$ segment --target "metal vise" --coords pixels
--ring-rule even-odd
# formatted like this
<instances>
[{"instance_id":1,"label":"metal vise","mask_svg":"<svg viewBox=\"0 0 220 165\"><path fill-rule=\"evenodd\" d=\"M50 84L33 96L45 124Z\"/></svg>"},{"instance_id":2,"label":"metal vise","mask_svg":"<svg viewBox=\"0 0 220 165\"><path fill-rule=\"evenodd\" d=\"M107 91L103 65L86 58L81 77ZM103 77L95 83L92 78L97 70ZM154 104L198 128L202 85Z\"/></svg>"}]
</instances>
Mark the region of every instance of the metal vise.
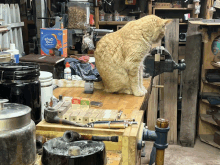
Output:
<instances>
[{"instance_id":1,"label":"metal vise","mask_svg":"<svg viewBox=\"0 0 220 165\"><path fill-rule=\"evenodd\" d=\"M145 73L149 73L150 75L150 76L154 77L161 74L165 72L173 72L175 69L182 70L180 71L185 70L186 66L185 61L183 58L179 64L174 61L171 55L167 49L166 50L163 46L159 46L157 47L152 49L151 54L151 56L147 56L145 60L144 61L145 69ZM160 56L165 56L163 57L165 58L160 61L155 61L155 56L156 54L160 54Z\"/></svg>"}]
</instances>

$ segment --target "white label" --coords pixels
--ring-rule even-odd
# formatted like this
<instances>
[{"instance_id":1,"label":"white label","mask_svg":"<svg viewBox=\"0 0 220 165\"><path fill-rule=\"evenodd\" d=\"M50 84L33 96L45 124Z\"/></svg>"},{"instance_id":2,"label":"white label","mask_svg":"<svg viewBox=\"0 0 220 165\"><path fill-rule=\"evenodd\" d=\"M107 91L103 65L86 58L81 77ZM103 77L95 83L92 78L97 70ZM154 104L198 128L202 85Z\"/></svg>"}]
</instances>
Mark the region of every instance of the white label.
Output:
<instances>
[{"instance_id":1,"label":"white label","mask_svg":"<svg viewBox=\"0 0 220 165\"><path fill-rule=\"evenodd\" d=\"M64 75L64 79L69 80L71 80L71 73L65 73Z\"/></svg>"}]
</instances>

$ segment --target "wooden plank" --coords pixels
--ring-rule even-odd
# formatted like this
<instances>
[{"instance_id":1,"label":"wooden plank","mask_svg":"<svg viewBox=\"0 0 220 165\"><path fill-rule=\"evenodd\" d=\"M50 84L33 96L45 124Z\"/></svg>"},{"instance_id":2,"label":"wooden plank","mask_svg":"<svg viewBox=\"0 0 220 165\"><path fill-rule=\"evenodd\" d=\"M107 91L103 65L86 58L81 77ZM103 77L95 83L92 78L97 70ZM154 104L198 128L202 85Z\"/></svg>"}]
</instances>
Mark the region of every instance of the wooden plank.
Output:
<instances>
[{"instance_id":1,"label":"wooden plank","mask_svg":"<svg viewBox=\"0 0 220 165\"><path fill-rule=\"evenodd\" d=\"M202 39L201 34L198 30L198 25L194 25L190 24L188 26L187 34L187 38L186 51L185 58L186 64L187 66L185 71L183 71L183 83L182 104L181 124L180 131L180 142L182 146L188 146L193 147L195 142L196 131L197 99L199 87L200 62L201 60L201 45ZM196 47L194 46L197 45Z\"/></svg>"},{"instance_id":2,"label":"wooden plank","mask_svg":"<svg viewBox=\"0 0 220 165\"><path fill-rule=\"evenodd\" d=\"M200 116L201 120L206 122L217 126L217 123L213 120L212 115L202 114L200 114Z\"/></svg>"},{"instance_id":3,"label":"wooden plank","mask_svg":"<svg viewBox=\"0 0 220 165\"><path fill-rule=\"evenodd\" d=\"M12 43L14 43L17 49L18 42L18 38L17 40L18 36L17 28L13 28L12 31L13 35L13 39ZM12 24L13 23L17 22L16 21L16 17L15 6L14 5L10 5L11 17Z\"/></svg>"},{"instance_id":4,"label":"wooden plank","mask_svg":"<svg viewBox=\"0 0 220 165\"><path fill-rule=\"evenodd\" d=\"M95 26L98 30L99 28L99 7L95 7Z\"/></svg>"},{"instance_id":5,"label":"wooden plank","mask_svg":"<svg viewBox=\"0 0 220 165\"><path fill-rule=\"evenodd\" d=\"M158 90L160 89L156 88L153 88L151 92L151 93L148 103L147 120L147 125L150 130L155 130L155 124L157 119L158 105L158 97L159 95ZM153 86L157 86L159 83L159 75L155 77L154 76L153 82ZM160 55L158 54L156 55L155 56L155 61L160 61ZM157 46L161 46L161 40L159 43L152 46L152 48L156 47Z\"/></svg>"},{"instance_id":6,"label":"wooden plank","mask_svg":"<svg viewBox=\"0 0 220 165\"><path fill-rule=\"evenodd\" d=\"M18 43L17 48L19 51L20 55L24 52L23 41L22 31L22 27L18 27L17 29L18 33L18 42L19 44ZM20 23L21 22L20 15L20 10L18 4L15 4L15 9L16 19L16 23Z\"/></svg>"},{"instance_id":7,"label":"wooden plank","mask_svg":"<svg viewBox=\"0 0 220 165\"><path fill-rule=\"evenodd\" d=\"M8 16L9 10L8 9L9 5L8 4L4 4L6 5L3 5L3 17L4 23L3 21L4 24L2 25L7 25L8 23ZM5 33L3 33L3 37L2 48L5 49L9 49L9 37L7 32Z\"/></svg>"},{"instance_id":8,"label":"wooden plank","mask_svg":"<svg viewBox=\"0 0 220 165\"><path fill-rule=\"evenodd\" d=\"M128 23L130 21L99 21L99 25L124 25Z\"/></svg>"},{"instance_id":9,"label":"wooden plank","mask_svg":"<svg viewBox=\"0 0 220 165\"><path fill-rule=\"evenodd\" d=\"M220 113L215 113L217 114L213 114L212 117L215 122L216 122L219 127L220 125Z\"/></svg>"},{"instance_id":10,"label":"wooden plank","mask_svg":"<svg viewBox=\"0 0 220 165\"><path fill-rule=\"evenodd\" d=\"M177 144L177 95L178 75L178 71L176 70L172 73L164 73L164 118L168 119L170 123L170 130L168 134L168 143L171 144ZM178 56L179 28L179 19L174 19L172 23L169 24L166 30L165 35L165 45L166 49L170 52L172 56L174 61L178 62Z\"/></svg>"},{"instance_id":11,"label":"wooden plank","mask_svg":"<svg viewBox=\"0 0 220 165\"><path fill-rule=\"evenodd\" d=\"M120 110L131 109L135 109L139 110L141 109L143 104L148 102L148 97L142 96L144 97L136 97L133 95L121 94L117 94L107 93L102 90L97 90L95 89L93 94L84 94L84 88L58 88L54 90L54 96L58 98L60 96L58 95L73 97L79 97L90 98L92 102L93 101L99 101L103 102L103 106L99 108L93 108L92 106L92 109L116 109ZM150 85L151 79L144 79L143 83L145 87L148 91L150 91L151 83Z\"/></svg>"},{"instance_id":12,"label":"wooden plank","mask_svg":"<svg viewBox=\"0 0 220 165\"><path fill-rule=\"evenodd\" d=\"M148 0L148 15L152 15L153 14L152 11L152 0Z\"/></svg>"},{"instance_id":13,"label":"wooden plank","mask_svg":"<svg viewBox=\"0 0 220 165\"><path fill-rule=\"evenodd\" d=\"M200 140L210 145L220 149L220 145L218 145L218 144L214 142L214 135L200 135Z\"/></svg>"},{"instance_id":14,"label":"wooden plank","mask_svg":"<svg viewBox=\"0 0 220 165\"><path fill-rule=\"evenodd\" d=\"M136 116L135 118L138 122L139 121L137 125L133 125L131 126L132 128L130 132L129 141L129 149L128 147L129 155L129 165L133 165L137 163L138 159L138 157L142 157L139 155L138 154L137 145L139 138L139 133L142 132L143 132L143 115L144 113L140 111L138 111L134 112L136 111L132 112L137 115Z\"/></svg>"},{"instance_id":15,"label":"wooden plank","mask_svg":"<svg viewBox=\"0 0 220 165\"><path fill-rule=\"evenodd\" d=\"M220 146L220 131L216 131L214 135L214 142Z\"/></svg>"}]
</instances>

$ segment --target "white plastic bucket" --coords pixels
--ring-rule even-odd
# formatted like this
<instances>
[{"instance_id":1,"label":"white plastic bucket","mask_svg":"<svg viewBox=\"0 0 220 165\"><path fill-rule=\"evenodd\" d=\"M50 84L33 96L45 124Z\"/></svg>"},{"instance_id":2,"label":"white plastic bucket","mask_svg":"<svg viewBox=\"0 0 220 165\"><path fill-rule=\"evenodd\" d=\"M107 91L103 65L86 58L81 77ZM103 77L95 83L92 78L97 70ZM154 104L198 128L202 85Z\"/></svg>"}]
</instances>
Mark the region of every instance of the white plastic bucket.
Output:
<instances>
[{"instance_id":1,"label":"white plastic bucket","mask_svg":"<svg viewBox=\"0 0 220 165\"><path fill-rule=\"evenodd\" d=\"M44 111L46 102L48 102L49 103L51 98L53 97L53 85L52 87L53 81L53 74L49 72L41 71L40 70L40 75L39 79L41 84L41 107L42 119L44 119Z\"/></svg>"}]
</instances>

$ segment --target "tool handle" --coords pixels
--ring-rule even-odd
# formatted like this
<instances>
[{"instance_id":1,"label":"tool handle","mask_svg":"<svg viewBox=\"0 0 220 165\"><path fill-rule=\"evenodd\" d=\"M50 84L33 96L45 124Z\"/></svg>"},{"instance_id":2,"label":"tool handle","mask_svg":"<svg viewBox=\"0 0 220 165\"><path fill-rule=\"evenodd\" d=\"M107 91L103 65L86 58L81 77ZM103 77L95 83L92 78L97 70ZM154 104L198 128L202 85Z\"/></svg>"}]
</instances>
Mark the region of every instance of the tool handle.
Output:
<instances>
[{"instance_id":1,"label":"tool handle","mask_svg":"<svg viewBox=\"0 0 220 165\"><path fill-rule=\"evenodd\" d=\"M115 124L106 123L98 124L94 123L93 126L94 128L98 128L111 129L123 129L127 127L127 124L123 123L113 123Z\"/></svg>"}]
</instances>

